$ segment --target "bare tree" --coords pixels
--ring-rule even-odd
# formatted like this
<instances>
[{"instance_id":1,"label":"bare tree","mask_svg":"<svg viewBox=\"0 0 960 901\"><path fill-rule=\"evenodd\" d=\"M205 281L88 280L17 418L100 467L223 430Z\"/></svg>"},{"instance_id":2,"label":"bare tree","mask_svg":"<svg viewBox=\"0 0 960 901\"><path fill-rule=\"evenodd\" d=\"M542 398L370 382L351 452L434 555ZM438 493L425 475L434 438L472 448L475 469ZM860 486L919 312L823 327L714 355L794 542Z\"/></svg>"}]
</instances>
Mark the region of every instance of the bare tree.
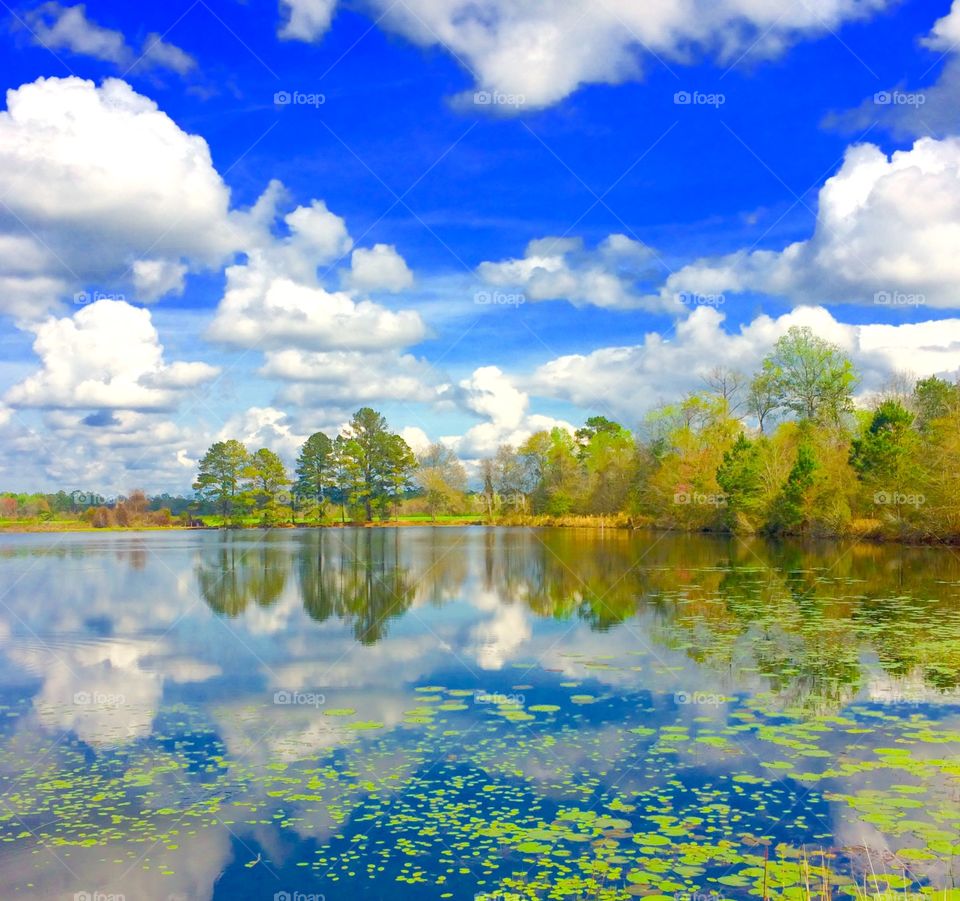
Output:
<instances>
[{"instance_id":1,"label":"bare tree","mask_svg":"<svg viewBox=\"0 0 960 901\"><path fill-rule=\"evenodd\" d=\"M718 364L707 374L701 378L709 392L721 398L726 402L729 413L733 415L740 409L744 407L743 389L748 383L747 377L741 372Z\"/></svg>"}]
</instances>

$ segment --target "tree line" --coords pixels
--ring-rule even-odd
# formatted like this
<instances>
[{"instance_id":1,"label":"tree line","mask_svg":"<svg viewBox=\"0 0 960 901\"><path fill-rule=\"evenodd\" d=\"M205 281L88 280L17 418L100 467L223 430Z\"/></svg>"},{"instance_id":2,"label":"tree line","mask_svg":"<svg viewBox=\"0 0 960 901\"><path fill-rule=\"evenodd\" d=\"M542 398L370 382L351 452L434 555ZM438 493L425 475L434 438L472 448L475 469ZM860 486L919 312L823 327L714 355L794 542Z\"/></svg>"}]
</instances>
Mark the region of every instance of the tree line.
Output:
<instances>
[{"instance_id":1,"label":"tree line","mask_svg":"<svg viewBox=\"0 0 960 901\"><path fill-rule=\"evenodd\" d=\"M562 428L538 432L517 447L505 445L479 464L471 487L465 466L450 448L437 443L417 456L376 410L361 408L341 435L313 434L303 445L291 477L278 456L265 448L252 453L237 441L217 442L202 459L195 489L200 500L216 509L223 522L251 519L261 523L387 520L401 514L481 516L488 521L542 522L597 516L664 528L749 533L950 538L960 537L960 499L956 488L960 464L960 385L935 377L917 380L897 377L866 408L853 403L859 377L846 353L807 328L795 327L779 339L753 375L718 366L704 381L702 389L654 409L634 431L604 416L592 416L574 433Z\"/></svg>"}]
</instances>

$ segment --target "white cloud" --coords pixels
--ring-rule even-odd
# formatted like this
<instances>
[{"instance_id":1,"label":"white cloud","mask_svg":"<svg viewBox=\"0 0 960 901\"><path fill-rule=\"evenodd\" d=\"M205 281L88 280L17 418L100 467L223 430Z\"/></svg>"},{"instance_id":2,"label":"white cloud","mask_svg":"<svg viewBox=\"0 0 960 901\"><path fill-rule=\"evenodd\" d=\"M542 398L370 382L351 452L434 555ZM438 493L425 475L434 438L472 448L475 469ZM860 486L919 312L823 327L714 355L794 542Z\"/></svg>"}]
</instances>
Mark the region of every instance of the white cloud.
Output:
<instances>
[{"instance_id":1,"label":"white cloud","mask_svg":"<svg viewBox=\"0 0 960 901\"><path fill-rule=\"evenodd\" d=\"M283 276L271 277L247 266L235 266L227 269L228 287L208 334L211 339L245 347L277 348L290 346L318 350L374 350L394 348L417 342L426 336L426 329L418 314L412 311L393 312L370 301L355 301L348 293L328 291L322 287L303 285Z\"/></svg>"},{"instance_id":2,"label":"white cloud","mask_svg":"<svg viewBox=\"0 0 960 901\"><path fill-rule=\"evenodd\" d=\"M699 260L668 278L661 296L666 300L684 291L711 294L752 291L782 296L798 303L839 302L874 304L879 293L907 295L932 307L951 308L959 306L960 258L955 249L960 245L960 138L938 139L919 139L910 150L898 151L888 158L878 147L868 144L849 147L842 167L821 189L816 227L812 238L787 246L782 252L762 251L740 252L724 257Z\"/></svg>"},{"instance_id":3,"label":"white cloud","mask_svg":"<svg viewBox=\"0 0 960 901\"><path fill-rule=\"evenodd\" d=\"M530 241L523 258L496 262L484 262L478 268L478 275L488 285L520 292L524 298L532 301L567 300L575 306L591 305L604 308L629 309L659 303L637 291L637 282L648 276L653 252L641 243L621 234L608 236L596 249L587 250L580 238L546 238Z\"/></svg>"},{"instance_id":4,"label":"white cloud","mask_svg":"<svg viewBox=\"0 0 960 901\"><path fill-rule=\"evenodd\" d=\"M417 454L424 453L433 443L423 429L413 426L408 426L400 430L399 434L413 451Z\"/></svg>"},{"instance_id":5,"label":"white cloud","mask_svg":"<svg viewBox=\"0 0 960 901\"><path fill-rule=\"evenodd\" d=\"M308 407L331 407L343 411L354 409L357 405L391 400L428 402L436 399L440 377L428 363L411 355L394 351L372 352L312 352L290 349L268 352L260 375L289 382L278 394L281 402Z\"/></svg>"},{"instance_id":6,"label":"white cloud","mask_svg":"<svg viewBox=\"0 0 960 901\"><path fill-rule=\"evenodd\" d=\"M130 62L132 55L121 32L100 26L87 18L85 3L66 8L57 2L50 2L42 5L27 15L26 19L38 43L52 50L64 49L79 54L122 65Z\"/></svg>"},{"instance_id":7,"label":"white cloud","mask_svg":"<svg viewBox=\"0 0 960 901\"><path fill-rule=\"evenodd\" d=\"M300 448L309 436L305 434L298 434L284 411L271 407L252 407L246 411L231 417L224 425L217 436L217 440L237 439L251 450L267 447L290 461L296 456Z\"/></svg>"},{"instance_id":8,"label":"white cloud","mask_svg":"<svg viewBox=\"0 0 960 901\"><path fill-rule=\"evenodd\" d=\"M362 292L382 290L396 292L412 287L414 280L413 274L402 257L393 245L377 244L371 249L358 248L352 253L351 270L348 277L348 284L354 289Z\"/></svg>"},{"instance_id":9,"label":"white cloud","mask_svg":"<svg viewBox=\"0 0 960 901\"><path fill-rule=\"evenodd\" d=\"M530 400L528 395L516 387L512 379L495 366L477 368L470 377L460 382L456 400L465 410L486 420L471 428L462 436L445 436L443 440L464 457L484 457L493 455L501 444L520 445L535 432L559 427L573 432L573 426L566 422L529 412Z\"/></svg>"},{"instance_id":10,"label":"white cloud","mask_svg":"<svg viewBox=\"0 0 960 901\"><path fill-rule=\"evenodd\" d=\"M139 55L129 46L122 32L104 27L88 18L85 3L67 7L57 2L48 2L26 14L25 19L35 42L53 51L62 50L113 63L118 66L136 69L163 68L184 75L196 68L196 60L180 48L162 40L162 36L154 32L147 35Z\"/></svg>"},{"instance_id":11,"label":"white cloud","mask_svg":"<svg viewBox=\"0 0 960 901\"><path fill-rule=\"evenodd\" d=\"M137 292L137 298L146 303L154 301L171 294L179 296L184 293L187 265L169 260L136 260L132 268L133 281Z\"/></svg>"},{"instance_id":12,"label":"white cloud","mask_svg":"<svg viewBox=\"0 0 960 901\"><path fill-rule=\"evenodd\" d=\"M588 354L565 355L538 368L530 379L529 390L536 395L564 399L587 410L595 409L600 399L631 426L660 402L672 402L689 391L703 388L703 377L718 365L752 373L777 340L793 325L809 326L820 336L842 347L852 358L863 377L862 390L878 389L894 372L908 372L920 376L960 373L960 318L902 325L854 325L839 322L823 307L800 307L778 318L762 315L732 332L724 328L725 315L714 308L700 307L677 326L675 337L669 340L657 333L650 333L640 345L601 348Z\"/></svg>"},{"instance_id":13,"label":"white cloud","mask_svg":"<svg viewBox=\"0 0 960 901\"><path fill-rule=\"evenodd\" d=\"M102 300L83 308L72 318L50 318L35 327L34 350L41 359L42 369L8 391L5 400L15 407L112 410L161 410L173 407L181 390L194 387L214 377L219 370L204 363L165 363L162 348L149 312L120 301Z\"/></svg>"},{"instance_id":14,"label":"white cloud","mask_svg":"<svg viewBox=\"0 0 960 901\"><path fill-rule=\"evenodd\" d=\"M0 294L0 309L24 318L41 315L66 294L95 288L117 294L123 293L138 260L149 259L146 270L141 263L140 278L149 296L166 287L179 288L176 277L187 261L194 267L219 266L234 250L250 242L250 218L229 212L230 191L214 168L206 141L181 130L153 101L137 93L125 82L108 78L100 88L92 82L72 77L41 79L7 92L7 110L0 113L0 195L11 215L0 217L0 282L8 289Z\"/></svg>"},{"instance_id":15,"label":"white cloud","mask_svg":"<svg viewBox=\"0 0 960 901\"><path fill-rule=\"evenodd\" d=\"M149 33L144 40L142 48L142 54L137 63L138 67L152 67L168 69L181 75L185 75L197 68L197 60L181 48L163 40L161 35L157 33Z\"/></svg>"},{"instance_id":16,"label":"white cloud","mask_svg":"<svg viewBox=\"0 0 960 901\"><path fill-rule=\"evenodd\" d=\"M549 106L561 100L583 85L594 83L616 84L639 78L656 55L682 64L708 54L728 65L745 57L775 57L795 41L836 31L846 21L864 18L887 6L886 0L822 0L814 5L786 0L746 3L741 0L667 0L654 4L615 0L590 8L563 0L523 3L512 0L412 0L399 4L386 0L365 0L364 4L382 28L399 33L420 46L441 46L472 72L480 89L522 96L528 108ZM327 30L335 0L282 0L292 15L281 31L282 37L315 40Z\"/></svg>"},{"instance_id":17,"label":"white cloud","mask_svg":"<svg viewBox=\"0 0 960 901\"><path fill-rule=\"evenodd\" d=\"M936 21L929 36L922 42L932 49L947 52L955 52L960 49L960 0L955 0L948 14Z\"/></svg>"},{"instance_id":18,"label":"white cloud","mask_svg":"<svg viewBox=\"0 0 960 901\"><path fill-rule=\"evenodd\" d=\"M315 40L324 34L330 26L337 0L280 0L280 5L286 12L287 18L280 31L280 38L307 41Z\"/></svg>"}]
</instances>

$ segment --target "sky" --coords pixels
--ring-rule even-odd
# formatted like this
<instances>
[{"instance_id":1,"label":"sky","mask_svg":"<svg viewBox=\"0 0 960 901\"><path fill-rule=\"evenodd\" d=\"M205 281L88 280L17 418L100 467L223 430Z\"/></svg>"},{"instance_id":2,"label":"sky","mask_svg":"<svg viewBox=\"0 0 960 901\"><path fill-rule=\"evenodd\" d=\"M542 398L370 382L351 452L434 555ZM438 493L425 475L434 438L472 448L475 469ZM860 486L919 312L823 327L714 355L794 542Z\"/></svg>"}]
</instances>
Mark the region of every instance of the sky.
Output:
<instances>
[{"instance_id":1,"label":"sky","mask_svg":"<svg viewBox=\"0 0 960 901\"><path fill-rule=\"evenodd\" d=\"M843 348L857 364L864 398L897 375L960 375L960 2L865 0L663 0L655 4L624 0L175 0L165 3L3 4L0 179L0 487L7 490L189 491L198 459L212 442L229 437L273 449L291 463L305 438L319 429L335 435L359 406L375 406L417 451L439 439L473 462L544 428L576 426L597 413L636 428L650 409L697 389L716 365L751 371L790 325L805 325Z\"/></svg>"}]
</instances>

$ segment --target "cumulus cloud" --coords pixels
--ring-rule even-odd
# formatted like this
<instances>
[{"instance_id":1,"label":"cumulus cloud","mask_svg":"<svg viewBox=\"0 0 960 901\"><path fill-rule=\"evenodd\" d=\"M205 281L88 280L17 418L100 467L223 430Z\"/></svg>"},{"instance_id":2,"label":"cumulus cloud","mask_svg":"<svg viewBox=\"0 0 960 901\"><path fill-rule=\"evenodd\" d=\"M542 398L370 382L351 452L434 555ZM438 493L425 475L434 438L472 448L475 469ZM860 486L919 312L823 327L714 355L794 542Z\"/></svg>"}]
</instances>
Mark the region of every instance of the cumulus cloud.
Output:
<instances>
[{"instance_id":1,"label":"cumulus cloud","mask_svg":"<svg viewBox=\"0 0 960 901\"><path fill-rule=\"evenodd\" d=\"M402 257L393 245L377 244L371 249L358 248L353 252L351 260L351 269L347 279L349 286L359 291L382 291L398 292L411 287L414 282L413 274Z\"/></svg>"},{"instance_id":2,"label":"cumulus cloud","mask_svg":"<svg viewBox=\"0 0 960 901\"><path fill-rule=\"evenodd\" d=\"M415 311L393 311L365 299L355 297L352 291L327 291L318 274L318 267L334 268L353 245L343 219L329 211L323 203L315 200L308 206L300 206L283 218L289 234L276 240L267 231L249 251L247 261L227 268L227 287L208 333L210 339L239 346L270 349L293 348L316 351L386 350L416 343L426 337L426 326ZM268 219L280 195L276 185L271 186L256 215Z\"/></svg>"},{"instance_id":3,"label":"cumulus cloud","mask_svg":"<svg viewBox=\"0 0 960 901\"><path fill-rule=\"evenodd\" d=\"M429 365L406 351L429 335L420 313L410 309L393 310L363 296L363 289L400 290L412 282L412 274L394 247L386 245L354 250L350 269L338 271L345 288L338 291L327 287L327 281L354 247L345 222L318 200L281 217L286 234L276 238L271 225L286 194L281 185L272 183L249 215L249 229L259 234L243 263L228 267L225 291L206 337L230 345L264 351L265 359L259 374L285 383L276 397L279 403L326 411L326 416L338 416L359 404L391 400L433 400L438 378Z\"/></svg>"},{"instance_id":4,"label":"cumulus cloud","mask_svg":"<svg viewBox=\"0 0 960 901\"><path fill-rule=\"evenodd\" d=\"M477 368L470 377L459 382L455 400L465 410L485 420L469 429L463 436L444 437L444 441L465 457L480 457L491 456L501 444L520 445L535 432L560 427L572 432L574 426L564 421L529 412L530 397L515 385L511 377L495 366Z\"/></svg>"},{"instance_id":5,"label":"cumulus cloud","mask_svg":"<svg viewBox=\"0 0 960 901\"><path fill-rule=\"evenodd\" d=\"M674 400L687 392L703 388L703 377L719 365L748 372L754 371L779 337L792 326L809 326L819 335L845 349L863 375L862 390L879 389L894 372L909 372L919 376L960 373L960 318L901 325L856 325L841 323L823 307L800 307L776 319L763 314L736 330L726 330L724 313L709 307L700 307L677 326L675 337L669 340L657 333L649 333L642 344L598 349L591 353L562 356L539 367L530 379L529 390L539 396L561 398L589 410L601 397L620 416L633 425L660 402Z\"/></svg>"},{"instance_id":6,"label":"cumulus cloud","mask_svg":"<svg viewBox=\"0 0 960 901\"><path fill-rule=\"evenodd\" d=\"M219 370L204 363L166 363L163 358L163 348L148 311L119 301L101 300L84 308L71 318L49 318L35 328L34 349L41 361L41 369L8 391L5 400L11 406L63 409L131 410L163 410L173 407L180 392L212 379Z\"/></svg>"},{"instance_id":7,"label":"cumulus cloud","mask_svg":"<svg viewBox=\"0 0 960 901\"><path fill-rule=\"evenodd\" d=\"M5 209L0 216L0 281L7 290L0 292L0 310L26 318L42 314L64 296L96 286L113 293L122 293L132 274L148 299L156 299L162 289L179 290L186 261L196 267L219 266L232 252L250 241L246 219L229 211L230 192L212 163L209 147L202 138L184 132L151 100L135 92L126 82L108 78L99 88L92 81L72 77L41 79L7 92L7 110L0 113L0 190Z\"/></svg>"},{"instance_id":8,"label":"cumulus cloud","mask_svg":"<svg viewBox=\"0 0 960 901\"><path fill-rule=\"evenodd\" d=\"M375 350L393 348L419 342L427 333L420 316L414 311L393 312L370 301L355 301L348 293L328 291L321 287L304 285L282 276L271 277L246 265L227 269L228 288L208 333L211 339L241 346L275 348L290 346L323 350Z\"/></svg>"},{"instance_id":9,"label":"cumulus cloud","mask_svg":"<svg viewBox=\"0 0 960 901\"><path fill-rule=\"evenodd\" d=\"M252 407L247 410L231 417L224 425L217 436L217 440L237 439L252 449L266 447L290 460L294 458L309 435L298 434L286 412L272 407Z\"/></svg>"},{"instance_id":10,"label":"cumulus cloud","mask_svg":"<svg viewBox=\"0 0 960 901\"><path fill-rule=\"evenodd\" d=\"M609 235L594 249L587 249L581 239L552 237L534 240L528 244L523 258L496 262L484 262L478 268L478 275L489 286L519 291L530 301L566 300L575 306L593 306L618 309L629 309L658 303L637 290L639 281L649 277L653 253L647 246L622 234Z\"/></svg>"},{"instance_id":11,"label":"cumulus cloud","mask_svg":"<svg viewBox=\"0 0 960 901\"><path fill-rule=\"evenodd\" d=\"M363 4L382 28L398 33L420 46L441 46L472 72L480 89L522 96L524 107L545 107L560 101L584 84L616 84L641 77L644 66L657 57L687 64L709 54L725 64L746 58L775 57L796 41L833 32L847 21L866 17L888 6L888 0L823 0L815 5L779 0L748 4L735 0L668 0L655 4L641 4L631 0L613 0L589 9L561 0L532 3L501 0L411 0L398 4L385 0L364 0ZM290 16L280 31L283 37L315 41L328 29L335 0L282 0Z\"/></svg>"},{"instance_id":12,"label":"cumulus cloud","mask_svg":"<svg viewBox=\"0 0 960 901\"><path fill-rule=\"evenodd\" d=\"M700 260L669 276L661 296L666 300L683 293L720 294L727 292L758 292L781 296L798 303L839 302L874 304L902 296L914 303L949 309L960 305L956 287L960 280L960 256L955 252L960 243L960 137L941 140L925 138L889 157L870 143L849 148L841 168L821 189L816 227L810 239L792 244L781 251L742 251L723 257Z\"/></svg>"}]
</instances>

